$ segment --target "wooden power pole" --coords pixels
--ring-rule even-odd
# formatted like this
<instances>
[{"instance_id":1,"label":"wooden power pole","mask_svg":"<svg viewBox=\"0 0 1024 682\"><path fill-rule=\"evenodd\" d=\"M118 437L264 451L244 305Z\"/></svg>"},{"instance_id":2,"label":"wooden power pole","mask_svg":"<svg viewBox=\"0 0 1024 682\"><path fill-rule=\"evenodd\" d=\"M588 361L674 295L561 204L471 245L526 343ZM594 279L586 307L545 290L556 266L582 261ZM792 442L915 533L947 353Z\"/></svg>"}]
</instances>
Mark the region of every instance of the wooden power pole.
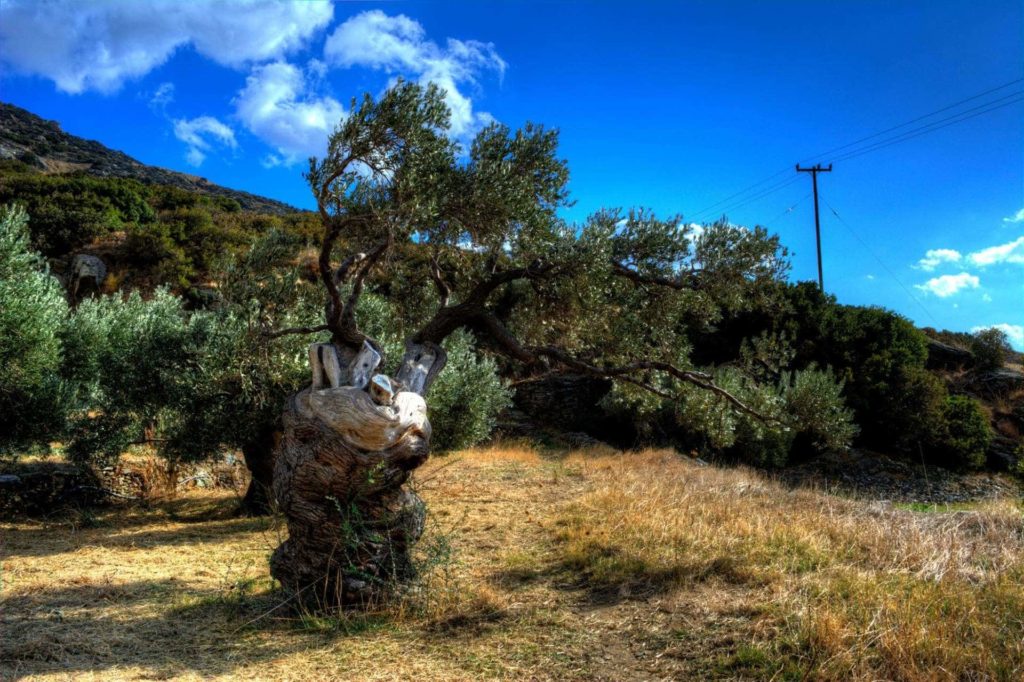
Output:
<instances>
[{"instance_id":1,"label":"wooden power pole","mask_svg":"<svg viewBox=\"0 0 1024 682\"><path fill-rule=\"evenodd\" d=\"M798 163L795 168L799 172L811 172L813 189L816 237L817 247L817 257L819 288L822 292L824 291L823 280L820 227L817 175L820 172L832 172L832 163L826 168L818 164L809 168L802 168Z\"/></svg>"}]
</instances>

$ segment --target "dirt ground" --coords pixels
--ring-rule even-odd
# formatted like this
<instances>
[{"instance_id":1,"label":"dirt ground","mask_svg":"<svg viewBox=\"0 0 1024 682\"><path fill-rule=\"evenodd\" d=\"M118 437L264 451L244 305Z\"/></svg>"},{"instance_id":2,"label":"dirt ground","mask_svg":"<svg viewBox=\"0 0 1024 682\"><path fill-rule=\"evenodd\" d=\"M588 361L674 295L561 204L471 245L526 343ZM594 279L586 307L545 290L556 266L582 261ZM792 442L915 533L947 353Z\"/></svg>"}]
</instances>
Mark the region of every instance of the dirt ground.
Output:
<instances>
[{"instance_id":1,"label":"dirt ground","mask_svg":"<svg viewBox=\"0 0 1024 682\"><path fill-rule=\"evenodd\" d=\"M326 617L291 613L268 576L268 557L285 532L280 519L234 517L236 496L231 492L195 490L149 508L121 507L50 523L24 522L2 525L0 609L0 679L61 680L243 679L248 680L521 680L812 679L820 677L814 653L796 646L779 654L786 624L774 605L790 598L792 578L743 580L706 572L700 580L591 582L585 576L600 574L601 554L586 571L569 563L559 539L582 500L619 473L584 454L547 458L529 449L493 448L434 458L418 473L416 487L431 511L425 549L430 577L407 596L377 612ZM702 484L710 492L741 479L712 477ZM699 471L694 463L665 471L673 477Z\"/></svg>"}]
</instances>

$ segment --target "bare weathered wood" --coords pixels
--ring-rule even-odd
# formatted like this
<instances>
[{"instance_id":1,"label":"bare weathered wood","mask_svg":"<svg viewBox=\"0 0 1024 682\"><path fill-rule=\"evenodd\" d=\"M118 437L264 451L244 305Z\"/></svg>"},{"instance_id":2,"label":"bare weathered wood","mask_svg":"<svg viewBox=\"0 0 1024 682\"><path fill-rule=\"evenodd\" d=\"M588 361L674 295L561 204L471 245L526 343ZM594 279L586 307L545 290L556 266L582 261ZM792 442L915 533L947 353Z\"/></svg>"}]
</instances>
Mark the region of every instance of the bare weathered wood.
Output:
<instances>
[{"instance_id":1,"label":"bare weathered wood","mask_svg":"<svg viewBox=\"0 0 1024 682\"><path fill-rule=\"evenodd\" d=\"M361 349L357 354L349 366L349 383L354 386L361 389L367 386L375 370L382 360L382 354L375 349L369 342L364 341Z\"/></svg>"},{"instance_id":2,"label":"bare weathered wood","mask_svg":"<svg viewBox=\"0 0 1024 682\"><path fill-rule=\"evenodd\" d=\"M347 381L347 376L341 365L336 346L331 343L314 343L309 346L309 358L312 375L312 386L314 390L339 387Z\"/></svg>"},{"instance_id":3,"label":"bare weathered wood","mask_svg":"<svg viewBox=\"0 0 1024 682\"><path fill-rule=\"evenodd\" d=\"M409 391L422 395L426 394L437 375L446 364L447 356L444 350L438 345L432 342L414 343L410 342L406 345L406 350L396 378L399 383Z\"/></svg>"},{"instance_id":4,"label":"bare weathered wood","mask_svg":"<svg viewBox=\"0 0 1024 682\"><path fill-rule=\"evenodd\" d=\"M399 391L392 406L377 405L366 392L351 386L331 389L302 391L290 400L282 416L283 432L277 451L273 487L280 508L288 520L289 538L275 551L271 561L271 572L287 590L319 608L367 603L388 590L395 582L410 577L414 570L408 551L423 531L424 505L414 493L403 488L410 472L425 461L429 452L430 427L421 395Z\"/></svg>"},{"instance_id":5,"label":"bare weathered wood","mask_svg":"<svg viewBox=\"0 0 1024 682\"><path fill-rule=\"evenodd\" d=\"M396 390L392 381L386 375L378 374L371 379L368 389L372 399L379 405L390 405L394 402Z\"/></svg>"}]
</instances>

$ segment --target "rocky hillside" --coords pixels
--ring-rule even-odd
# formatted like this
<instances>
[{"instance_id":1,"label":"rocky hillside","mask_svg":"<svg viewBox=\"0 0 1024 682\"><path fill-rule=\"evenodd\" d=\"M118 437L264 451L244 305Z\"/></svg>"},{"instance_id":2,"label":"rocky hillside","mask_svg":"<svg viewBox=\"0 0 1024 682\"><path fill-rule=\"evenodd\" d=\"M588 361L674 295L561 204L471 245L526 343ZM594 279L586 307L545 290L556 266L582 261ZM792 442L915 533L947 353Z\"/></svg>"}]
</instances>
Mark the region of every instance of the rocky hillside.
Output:
<instances>
[{"instance_id":1,"label":"rocky hillside","mask_svg":"<svg viewBox=\"0 0 1024 682\"><path fill-rule=\"evenodd\" d=\"M83 171L94 176L132 178L148 183L167 185L203 194L228 197L237 201L244 209L263 213L284 214L298 210L282 202L213 184L204 178L143 164L120 151L113 150L96 141L81 138L62 131L58 122L45 120L20 107L0 102L0 159L16 159L38 168L44 172L64 172Z\"/></svg>"}]
</instances>

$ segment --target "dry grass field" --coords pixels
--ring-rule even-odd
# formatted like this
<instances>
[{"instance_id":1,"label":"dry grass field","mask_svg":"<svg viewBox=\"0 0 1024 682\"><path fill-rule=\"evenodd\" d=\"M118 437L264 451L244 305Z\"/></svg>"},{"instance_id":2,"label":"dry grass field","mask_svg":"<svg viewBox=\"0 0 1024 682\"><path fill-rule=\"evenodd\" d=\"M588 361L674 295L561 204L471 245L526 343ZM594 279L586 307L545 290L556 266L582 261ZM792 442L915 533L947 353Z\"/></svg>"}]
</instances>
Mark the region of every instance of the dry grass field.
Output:
<instances>
[{"instance_id":1,"label":"dry grass field","mask_svg":"<svg viewBox=\"0 0 1024 682\"><path fill-rule=\"evenodd\" d=\"M435 458L418 473L417 487L433 514L424 547L431 568L422 585L375 613L322 617L289 613L268 577L267 558L284 532L279 520L232 517L235 499L229 492L193 492L141 509L116 508L72 521L3 525L0 606L0 679L477 680L481 679L1024 680L1024 519L1015 501L993 502L967 510L918 512L840 498L812 490L788 490L752 472L702 466L668 451L545 454L506 445Z\"/></svg>"}]
</instances>

